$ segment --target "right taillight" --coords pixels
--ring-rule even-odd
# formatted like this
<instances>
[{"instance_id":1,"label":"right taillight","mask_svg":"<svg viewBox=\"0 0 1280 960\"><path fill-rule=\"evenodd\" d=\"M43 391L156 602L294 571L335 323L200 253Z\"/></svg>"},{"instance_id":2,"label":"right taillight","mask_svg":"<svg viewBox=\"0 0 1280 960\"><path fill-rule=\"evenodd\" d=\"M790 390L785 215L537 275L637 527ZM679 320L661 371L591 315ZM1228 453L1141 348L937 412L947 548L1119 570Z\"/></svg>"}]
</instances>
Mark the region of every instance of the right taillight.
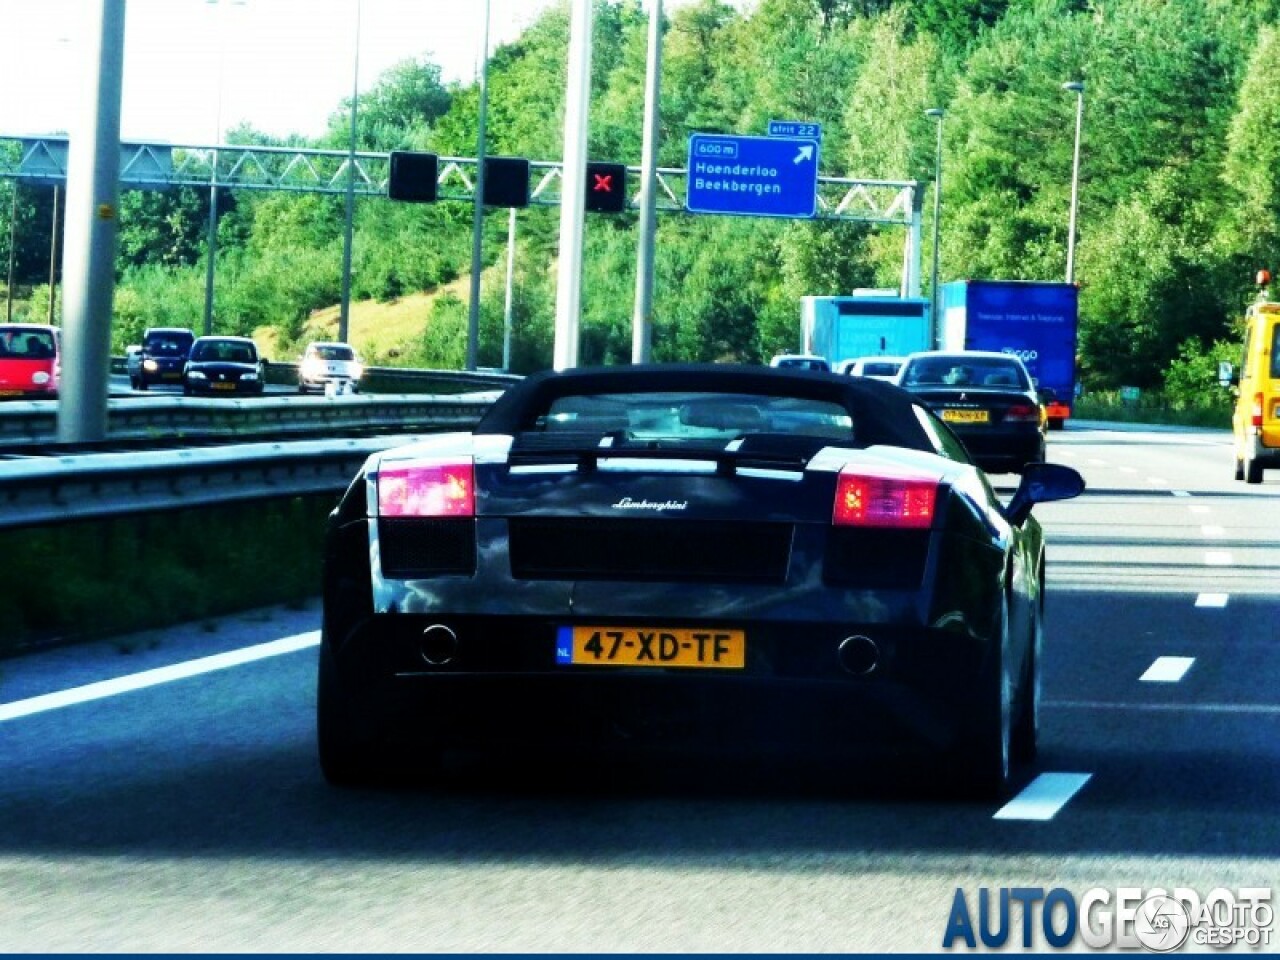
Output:
<instances>
[{"instance_id":1,"label":"right taillight","mask_svg":"<svg viewBox=\"0 0 1280 960\"><path fill-rule=\"evenodd\" d=\"M1253 404L1251 416L1251 424L1256 427L1261 427L1263 422L1264 395L1261 393L1256 393L1253 399Z\"/></svg>"},{"instance_id":2,"label":"right taillight","mask_svg":"<svg viewBox=\"0 0 1280 960\"><path fill-rule=\"evenodd\" d=\"M1040 416L1040 411L1039 407L1027 404L1016 404L1009 407L1004 418L1006 422L1039 422Z\"/></svg>"},{"instance_id":3,"label":"right taillight","mask_svg":"<svg viewBox=\"0 0 1280 960\"><path fill-rule=\"evenodd\" d=\"M475 515L474 466L469 457L434 460L412 460L379 470L376 481L379 514L384 517L470 517Z\"/></svg>"},{"instance_id":4,"label":"right taillight","mask_svg":"<svg viewBox=\"0 0 1280 960\"><path fill-rule=\"evenodd\" d=\"M832 523L837 526L853 526L883 528L924 529L932 526L937 506L938 481L937 477L845 467L838 476Z\"/></svg>"}]
</instances>

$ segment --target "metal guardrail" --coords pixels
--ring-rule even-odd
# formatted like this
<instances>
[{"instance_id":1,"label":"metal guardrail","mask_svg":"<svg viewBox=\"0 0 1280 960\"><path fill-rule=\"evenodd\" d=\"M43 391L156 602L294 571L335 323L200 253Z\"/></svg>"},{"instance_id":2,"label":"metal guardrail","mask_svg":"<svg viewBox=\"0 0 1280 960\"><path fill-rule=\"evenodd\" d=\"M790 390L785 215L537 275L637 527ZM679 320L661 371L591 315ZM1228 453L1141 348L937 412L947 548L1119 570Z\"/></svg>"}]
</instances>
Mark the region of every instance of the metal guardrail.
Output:
<instances>
[{"instance_id":1,"label":"metal guardrail","mask_svg":"<svg viewBox=\"0 0 1280 960\"><path fill-rule=\"evenodd\" d=\"M391 396L356 395L231 399L190 398L177 396L161 398L117 398L108 401L107 437L108 441L201 438L251 439L255 435L323 436L365 431L406 433L470 429L478 422L500 391L490 393L449 396ZM18 448L53 443L57 432L57 401L19 401L0 404L0 447Z\"/></svg>"},{"instance_id":2,"label":"metal guardrail","mask_svg":"<svg viewBox=\"0 0 1280 960\"><path fill-rule=\"evenodd\" d=\"M421 438L403 435L356 439L250 444L227 447L140 453L95 454L15 460L0 464L0 529L24 527L203 506L207 504L257 500L322 493L341 494L370 454Z\"/></svg>"}]
</instances>

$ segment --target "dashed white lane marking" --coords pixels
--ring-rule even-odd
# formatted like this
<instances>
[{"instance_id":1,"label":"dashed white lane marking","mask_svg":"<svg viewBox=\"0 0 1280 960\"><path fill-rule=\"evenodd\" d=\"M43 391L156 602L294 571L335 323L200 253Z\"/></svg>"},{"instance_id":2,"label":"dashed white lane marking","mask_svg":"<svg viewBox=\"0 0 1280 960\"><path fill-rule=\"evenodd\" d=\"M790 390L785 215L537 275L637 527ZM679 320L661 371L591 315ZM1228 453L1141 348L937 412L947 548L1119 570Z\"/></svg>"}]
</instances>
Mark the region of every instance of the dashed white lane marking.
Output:
<instances>
[{"instance_id":1,"label":"dashed white lane marking","mask_svg":"<svg viewBox=\"0 0 1280 960\"><path fill-rule=\"evenodd\" d=\"M1148 476L1146 479L1148 483L1155 485L1163 485L1169 483L1166 478L1154 476Z\"/></svg>"},{"instance_id":2,"label":"dashed white lane marking","mask_svg":"<svg viewBox=\"0 0 1280 960\"><path fill-rule=\"evenodd\" d=\"M1204 561L1207 566L1231 566L1233 562L1232 556L1229 552L1219 551L1211 551L1206 552Z\"/></svg>"},{"instance_id":3,"label":"dashed white lane marking","mask_svg":"<svg viewBox=\"0 0 1280 960\"><path fill-rule=\"evenodd\" d=\"M1138 469L1133 467L1127 467L1123 466L1119 468L1121 473L1130 474L1136 474L1138 471Z\"/></svg>"},{"instance_id":4,"label":"dashed white lane marking","mask_svg":"<svg viewBox=\"0 0 1280 960\"><path fill-rule=\"evenodd\" d=\"M1188 509L1189 509L1191 513L1199 515L1207 514L1211 512L1211 508L1204 505L1190 505Z\"/></svg>"},{"instance_id":5,"label":"dashed white lane marking","mask_svg":"<svg viewBox=\"0 0 1280 960\"><path fill-rule=\"evenodd\" d=\"M1098 466L1107 466L1109 462L1105 460L1094 458L1089 458L1086 462L1091 465Z\"/></svg>"},{"instance_id":6,"label":"dashed white lane marking","mask_svg":"<svg viewBox=\"0 0 1280 960\"><path fill-rule=\"evenodd\" d=\"M1173 496L1178 497L1189 497L1193 495L1189 491L1181 490L1172 490L1171 492Z\"/></svg>"},{"instance_id":7,"label":"dashed white lane marking","mask_svg":"<svg viewBox=\"0 0 1280 960\"><path fill-rule=\"evenodd\" d=\"M1207 538L1220 538L1225 535L1225 531L1224 527L1217 525L1203 525L1201 528L1202 534Z\"/></svg>"},{"instance_id":8,"label":"dashed white lane marking","mask_svg":"<svg viewBox=\"0 0 1280 960\"><path fill-rule=\"evenodd\" d=\"M319 630L138 673L0 705L0 722L146 688L313 647L319 643Z\"/></svg>"},{"instance_id":9,"label":"dashed white lane marking","mask_svg":"<svg viewBox=\"0 0 1280 960\"><path fill-rule=\"evenodd\" d=\"M1195 604L1196 608L1224 608L1228 605L1229 599L1229 594L1223 593L1202 593L1197 596Z\"/></svg>"},{"instance_id":10,"label":"dashed white lane marking","mask_svg":"<svg viewBox=\"0 0 1280 960\"><path fill-rule=\"evenodd\" d=\"M1091 778L1091 774L1071 773L1043 773L1038 776L1015 797L993 815L993 819L1002 820L1047 821L1053 818Z\"/></svg>"},{"instance_id":11,"label":"dashed white lane marking","mask_svg":"<svg viewBox=\"0 0 1280 960\"><path fill-rule=\"evenodd\" d=\"M1179 683L1196 660L1191 657L1163 656L1156 659L1148 669L1140 676L1139 680L1145 682L1168 683Z\"/></svg>"},{"instance_id":12,"label":"dashed white lane marking","mask_svg":"<svg viewBox=\"0 0 1280 960\"><path fill-rule=\"evenodd\" d=\"M1053 708L1146 712L1158 713L1227 714L1269 716L1280 716L1280 704L1199 703L1146 703L1075 700L1045 700L1043 706Z\"/></svg>"}]
</instances>

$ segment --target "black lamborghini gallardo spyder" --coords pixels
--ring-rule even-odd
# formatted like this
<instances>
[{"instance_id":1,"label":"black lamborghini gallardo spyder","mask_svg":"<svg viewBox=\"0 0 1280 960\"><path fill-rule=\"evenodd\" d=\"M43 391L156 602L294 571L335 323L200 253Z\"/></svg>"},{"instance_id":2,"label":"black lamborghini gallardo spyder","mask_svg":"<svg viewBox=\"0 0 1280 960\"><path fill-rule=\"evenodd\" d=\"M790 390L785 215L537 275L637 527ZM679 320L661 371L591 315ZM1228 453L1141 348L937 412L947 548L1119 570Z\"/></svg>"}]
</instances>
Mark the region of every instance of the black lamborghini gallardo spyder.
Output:
<instances>
[{"instance_id":1,"label":"black lamborghini gallardo spyder","mask_svg":"<svg viewBox=\"0 0 1280 960\"><path fill-rule=\"evenodd\" d=\"M767 751L821 742L838 754L868 751L940 761L958 784L992 798L1008 791L1013 763L1032 759L1036 748L1045 544L1032 504L1074 497L1084 489L1079 473L1056 464L1029 464L1011 501L1003 504L950 429L918 397L881 381L756 367L663 365L584 369L530 376L501 396L472 433L444 435L372 455L331 516L325 556L323 634L319 655L318 740L322 772L333 783L354 784L434 762L449 748L574 744L593 749L643 745Z\"/></svg>"}]
</instances>

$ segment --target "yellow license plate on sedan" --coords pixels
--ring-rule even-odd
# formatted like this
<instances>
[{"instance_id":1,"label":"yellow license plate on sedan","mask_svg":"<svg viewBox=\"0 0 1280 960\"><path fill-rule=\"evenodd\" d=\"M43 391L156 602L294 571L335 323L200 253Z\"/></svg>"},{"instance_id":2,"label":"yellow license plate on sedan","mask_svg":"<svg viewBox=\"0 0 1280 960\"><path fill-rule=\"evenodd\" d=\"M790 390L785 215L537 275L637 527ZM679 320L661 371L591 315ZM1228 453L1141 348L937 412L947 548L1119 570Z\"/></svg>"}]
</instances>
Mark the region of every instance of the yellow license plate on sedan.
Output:
<instances>
[{"instance_id":1,"label":"yellow license plate on sedan","mask_svg":"<svg viewBox=\"0 0 1280 960\"><path fill-rule=\"evenodd\" d=\"M214 390L231 391L236 390L236 384L229 382L217 382L212 385Z\"/></svg>"},{"instance_id":2,"label":"yellow license plate on sedan","mask_svg":"<svg viewBox=\"0 0 1280 960\"><path fill-rule=\"evenodd\" d=\"M990 419L989 411L985 410L961 409L943 409L940 417L945 421L959 423L987 423Z\"/></svg>"},{"instance_id":3,"label":"yellow license plate on sedan","mask_svg":"<svg viewBox=\"0 0 1280 960\"><path fill-rule=\"evenodd\" d=\"M557 630L556 657L559 664L640 667L743 669L745 665L745 631L727 629L599 626L561 626Z\"/></svg>"}]
</instances>

